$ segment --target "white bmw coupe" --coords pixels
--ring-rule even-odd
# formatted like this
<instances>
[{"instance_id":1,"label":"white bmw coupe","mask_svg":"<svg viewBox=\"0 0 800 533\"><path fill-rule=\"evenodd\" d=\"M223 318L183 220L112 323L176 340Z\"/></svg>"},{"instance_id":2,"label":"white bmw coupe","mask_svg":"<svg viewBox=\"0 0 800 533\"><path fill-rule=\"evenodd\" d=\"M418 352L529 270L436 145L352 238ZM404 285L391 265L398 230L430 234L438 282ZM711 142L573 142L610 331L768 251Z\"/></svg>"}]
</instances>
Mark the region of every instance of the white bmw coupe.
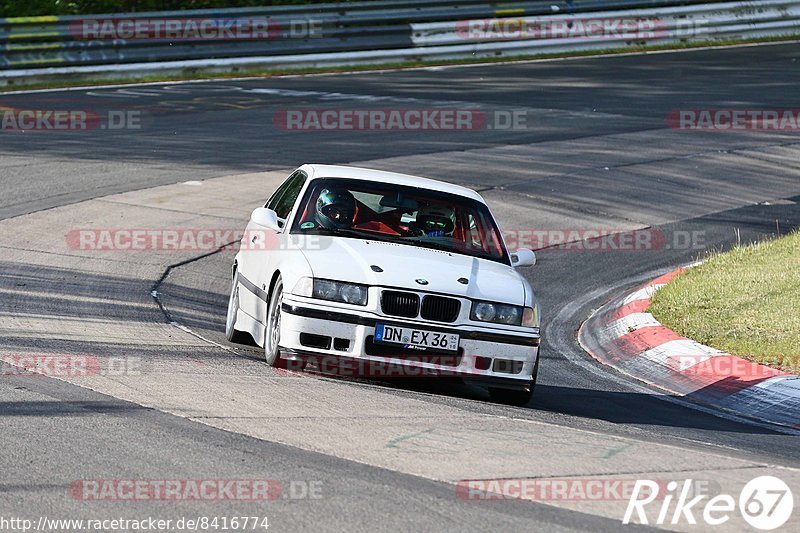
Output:
<instances>
[{"instance_id":1,"label":"white bmw coupe","mask_svg":"<svg viewBox=\"0 0 800 533\"><path fill-rule=\"evenodd\" d=\"M540 335L539 308L530 284L515 268L534 265L536 256L527 248L509 253L494 218L482 197L471 189L419 177L344 166L304 165L291 174L263 206L254 210L234 261L225 335L231 342L244 342L250 335L264 350L266 362L275 366L281 357L306 364L311 359L363 365L358 368L402 369L407 376L453 376L488 387L492 400L521 406L530 400L538 371Z\"/></svg>"}]
</instances>

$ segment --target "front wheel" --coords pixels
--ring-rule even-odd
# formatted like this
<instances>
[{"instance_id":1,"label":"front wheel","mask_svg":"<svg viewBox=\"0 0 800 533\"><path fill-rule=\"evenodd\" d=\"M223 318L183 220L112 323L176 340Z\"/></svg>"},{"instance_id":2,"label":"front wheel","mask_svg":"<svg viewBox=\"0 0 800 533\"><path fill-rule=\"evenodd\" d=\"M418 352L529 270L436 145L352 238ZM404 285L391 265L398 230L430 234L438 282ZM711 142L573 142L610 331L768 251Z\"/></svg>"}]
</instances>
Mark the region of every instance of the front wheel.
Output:
<instances>
[{"instance_id":1,"label":"front wheel","mask_svg":"<svg viewBox=\"0 0 800 533\"><path fill-rule=\"evenodd\" d=\"M247 342L249 335L235 329L236 321L239 308L239 290L238 271L236 271L233 277L227 311L225 330L225 336L230 342L243 344Z\"/></svg>"},{"instance_id":2,"label":"front wheel","mask_svg":"<svg viewBox=\"0 0 800 533\"><path fill-rule=\"evenodd\" d=\"M280 359L280 331L282 311L283 289L282 280L279 274L275 284L271 296L267 311L267 317L265 329L264 349L265 359L268 364L276 367Z\"/></svg>"}]
</instances>

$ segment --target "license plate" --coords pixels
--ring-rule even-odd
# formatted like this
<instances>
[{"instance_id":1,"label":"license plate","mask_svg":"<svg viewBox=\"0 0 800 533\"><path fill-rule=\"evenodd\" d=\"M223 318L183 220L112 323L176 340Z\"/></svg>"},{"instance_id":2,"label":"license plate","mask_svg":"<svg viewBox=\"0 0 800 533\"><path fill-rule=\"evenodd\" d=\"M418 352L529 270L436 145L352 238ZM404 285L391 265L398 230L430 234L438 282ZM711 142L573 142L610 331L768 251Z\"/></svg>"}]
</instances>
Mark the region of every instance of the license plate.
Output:
<instances>
[{"instance_id":1,"label":"license plate","mask_svg":"<svg viewBox=\"0 0 800 533\"><path fill-rule=\"evenodd\" d=\"M448 352L457 352L460 338L459 334L435 332L391 325L380 324L376 324L375 331L375 341L380 343L397 345L401 345L409 349L416 349L421 351L432 350Z\"/></svg>"}]
</instances>

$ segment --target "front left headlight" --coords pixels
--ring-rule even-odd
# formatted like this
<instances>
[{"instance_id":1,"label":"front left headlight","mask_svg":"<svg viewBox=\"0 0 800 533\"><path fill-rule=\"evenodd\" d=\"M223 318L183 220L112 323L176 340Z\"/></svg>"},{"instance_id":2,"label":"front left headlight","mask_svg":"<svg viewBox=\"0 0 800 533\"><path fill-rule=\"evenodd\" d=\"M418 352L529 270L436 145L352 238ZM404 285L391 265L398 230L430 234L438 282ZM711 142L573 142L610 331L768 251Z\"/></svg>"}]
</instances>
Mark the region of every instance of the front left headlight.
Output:
<instances>
[{"instance_id":1,"label":"front left headlight","mask_svg":"<svg viewBox=\"0 0 800 533\"><path fill-rule=\"evenodd\" d=\"M538 328L540 327L540 318L539 305L535 303L534 307L527 307L524 309L522 323L521 325L525 327Z\"/></svg>"},{"instance_id":2,"label":"front left headlight","mask_svg":"<svg viewBox=\"0 0 800 533\"><path fill-rule=\"evenodd\" d=\"M324 300L340 302L355 305L365 306L367 302L368 293L366 285L355 284L323 279L314 278L313 281L312 297Z\"/></svg>"}]
</instances>

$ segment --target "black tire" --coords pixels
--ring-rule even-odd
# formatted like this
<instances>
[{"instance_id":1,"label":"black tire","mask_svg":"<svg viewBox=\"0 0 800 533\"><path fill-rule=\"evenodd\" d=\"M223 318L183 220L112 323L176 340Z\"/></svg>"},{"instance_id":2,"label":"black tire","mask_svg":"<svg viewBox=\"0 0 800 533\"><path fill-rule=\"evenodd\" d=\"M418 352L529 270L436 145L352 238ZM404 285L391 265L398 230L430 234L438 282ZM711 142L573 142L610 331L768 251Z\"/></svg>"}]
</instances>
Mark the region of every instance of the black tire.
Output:
<instances>
[{"instance_id":1,"label":"black tire","mask_svg":"<svg viewBox=\"0 0 800 533\"><path fill-rule=\"evenodd\" d=\"M502 404L522 407L527 405L530 401L532 397L533 391L529 391L512 389L507 389L490 387L489 390L490 397L493 402Z\"/></svg>"},{"instance_id":2,"label":"black tire","mask_svg":"<svg viewBox=\"0 0 800 533\"><path fill-rule=\"evenodd\" d=\"M522 407L527 405L531 401L535 386L538 374L539 362L539 355L537 357L532 374L532 379L529 390L508 389L491 387L489 389L489 394L492 401L498 403L502 404Z\"/></svg>"},{"instance_id":3,"label":"black tire","mask_svg":"<svg viewBox=\"0 0 800 533\"><path fill-rule=\"evenodd\" d=\"M283 295L283 286L280 274L274 284L266 314L264 344L264 353L265 361L271 366L278 366L280 359L280 327L282 312L280 308L282 303Z\"/></svg>"},{"instance_id":4,"label":"black tire","mask_svg":"<svg viewBox=\"0 0 800 533\"><path fill-rule=\"evenodd\" d=\"M249 333L243 332L235 329L236 315L239 309L239 292L238 271L236 271L233 277L226 318L225 335L228 340L233 343L245 344L249 342L250 338Z\"/></svg>"}]
</instances>

